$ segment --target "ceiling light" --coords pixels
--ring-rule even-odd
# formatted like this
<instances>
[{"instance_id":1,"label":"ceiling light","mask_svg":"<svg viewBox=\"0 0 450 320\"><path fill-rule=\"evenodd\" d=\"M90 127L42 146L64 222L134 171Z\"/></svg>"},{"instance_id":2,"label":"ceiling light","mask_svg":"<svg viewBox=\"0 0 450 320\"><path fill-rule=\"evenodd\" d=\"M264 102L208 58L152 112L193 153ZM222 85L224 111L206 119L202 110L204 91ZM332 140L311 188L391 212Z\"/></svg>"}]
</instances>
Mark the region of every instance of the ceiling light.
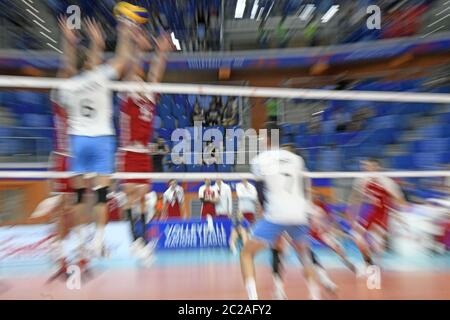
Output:
<instances>
[{"instance_id":1,"label":"ceiling light","mask_svg":"<svg viewBox=\"0 0 450 320\"><path fill-rule=\"evenodd\" d=\"M304 9L300 16L299 16L302 21L306 21L314 11L315 9L315 5L313 4L307 4Z\"/></svg>"},{"instance_id":2,"label":"ceiling light","mask_svg":"<svg viewBox=\"0 0 450 320\"><path fill-rule=\"evenodd\" d=\"M258 10L259 0L255 0L254 5L253 5L250 18L253 19L255 19L256 14Z\"/></svg>"},{"instance_id":3,"label":"ceiling light","mask_svg":"<svg viewBox=\"0 0 450 320\"><path fill-rule=\"evenodd\" d=\"M246 0L237 0L237 2L235 12L235 18L243 18L246 4Z\"/></svg>"},{"instance_id":4,"label":"ceiling light","mask_svg":"<svg viewBox=\"0 0 450 320\"><path fill-rule=\"evenodd\" d=\"M327 23L339 10L339 5L334 5L330 7L330 8L324 15L321 19L322 24L323 23Z\"/></svg>"},{"instance_id":5,"label":"ceiling light","mask_svg":"<svg viewBox=\"0 0 450 320\"><path fill-rule=\"evenodd\" d=\"M171 33L171 38L173 43L178 51L182 50L181 49L180 43L178 39L175 36L174 32Z\"/></svg>"}]
</instances>

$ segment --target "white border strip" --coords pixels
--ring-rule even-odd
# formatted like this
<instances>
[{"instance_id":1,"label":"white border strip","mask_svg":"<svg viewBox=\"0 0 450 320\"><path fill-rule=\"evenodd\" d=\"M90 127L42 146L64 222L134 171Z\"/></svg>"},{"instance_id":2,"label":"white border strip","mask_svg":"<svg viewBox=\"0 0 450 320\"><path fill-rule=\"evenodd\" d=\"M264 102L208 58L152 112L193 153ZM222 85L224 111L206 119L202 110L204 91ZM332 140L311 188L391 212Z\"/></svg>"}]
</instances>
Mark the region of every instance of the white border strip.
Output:
<instances>
[{"instance_id":1,"label":"white border strip","mask_svg":"<svg viewBox=\"0 0 450 320\"><path fill-rule=\"evenodd\" d=\"M112 179L150 179L153 181L166 181L173 179L184 181L201 181L205 179L215 179L220 178L224 180L239 180L245 178L250 179L254 179L253 174L249 173L176 173L172 172L162 173L130 173L119 172L112 174ZM366 177L383 176L395 178L432 177L450 177L450 170L444 171L439 171L394 171L372 172L303 172L304 176L312 178L359 178ZM70 172L38 171L0 171L0 179L46 179L69 178L77 174Z\"/></svg>"},{"instance_id":2,"label":"white border strip","mask_svg":"<svg viewBox=\"0 0 450 320\"><path fill-rule=\"evenodd\" d=\"M436 93L400 92L341 90L302 89L292 88L256 87L238 86L212 85L178 84L154 84L138 82L110 82L105 85L112 90L119 91L137 91L150 93L187 94L239 96L258 97L297 98L320 100L352 100L373 101L425 103L450 103L450 94ZM28 88L45 89L67 88L74 87L79 81L54 78L29 77L7 76L0 76L0 88Z\"/></svg>"}]
</instances>

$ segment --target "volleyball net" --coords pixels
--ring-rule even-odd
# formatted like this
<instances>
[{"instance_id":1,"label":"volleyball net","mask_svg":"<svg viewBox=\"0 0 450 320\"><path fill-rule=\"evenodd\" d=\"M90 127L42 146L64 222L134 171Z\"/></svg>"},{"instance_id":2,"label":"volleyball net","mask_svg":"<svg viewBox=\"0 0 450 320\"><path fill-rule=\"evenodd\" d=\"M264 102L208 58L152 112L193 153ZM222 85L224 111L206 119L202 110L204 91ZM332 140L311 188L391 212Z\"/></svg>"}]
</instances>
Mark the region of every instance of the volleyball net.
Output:
<instances>
[{"instance_id":1,"label":"volleyball net","mask_svg":"<svg viewBox=\"0 0 450 320\"><path fill-rule=\"evenodd\" d=\"M313 179L313 186L327 194L336 189L348 190L352 179L371 176L388 176L400 181L405 188L419 197L431 197L443 195L448 191L450 152L450 94L435 92L419 92L424 89L401 84L393 87L370 84L360 85L351 90L339 90L255 87L247 86L192 84L156 84L117 81L103 84L114 93L125 92L157 93L160 97L154 122L155 136L163 139L170 149L164 156L162 172L115 172L112 176L113 180L148 179L156 183L167 183L171 178L183 183L198 184L205 179L221 179L232 182L253 178L249 165L252 158L267 147L261 143L260 131L252 129L253 118L263 111L270 120L277 121L280 129L276 141L279 145L291 144L304 159L308 170L302 174ZM28 112L37 115L36 109L23 107L30 104L39 107L31 94L22 100L21 93L37 92L45 97L51 89L65 90L75 84L74 80L68 80L51 78L0 76L2 109L17 117L16 126L22 129L26 125L20 124ZM18 138L11 126L4 126L0 146L1 165L0 180L35 179L48 180L73 177L75 173L52 171L52 167L23 171L19 164L9 165L7 153L14 149L7 140ZM379 172L362 172L360 166L360 161L369 158L380 159L382 167ZM194 110L198 106L204 113L199 126L195 124ZM214 104L219 105L215 118L211 121L211 109ZM24 155L19 162L27 163L26 149ZM337 199L345 199L345 191ZM44 152L43 159L49 155Z\"/></svg>"}]
</instances>

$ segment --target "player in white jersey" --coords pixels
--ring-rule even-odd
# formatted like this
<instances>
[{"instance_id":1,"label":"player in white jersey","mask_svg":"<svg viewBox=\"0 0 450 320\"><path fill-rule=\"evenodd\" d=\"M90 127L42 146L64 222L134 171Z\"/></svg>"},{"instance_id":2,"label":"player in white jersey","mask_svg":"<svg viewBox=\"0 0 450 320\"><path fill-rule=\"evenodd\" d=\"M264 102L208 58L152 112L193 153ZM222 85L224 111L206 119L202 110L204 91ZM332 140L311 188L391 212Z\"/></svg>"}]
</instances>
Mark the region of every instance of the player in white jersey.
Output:
<instances>
[{"instance_id":1,"label":"player in white jersey","mask_svg":"<svg viewBox=\"0 0 450 320\"><path fill-rule=\"evenodd\" d=\"M242 182L236 185L236 192L238 199L238 208L243 217L250 223L255 222L257 211L257 203L258 199L257 192L256 188L250 183L249 183L247 179L243 179Z\"/></svg>"},{"instance_id":2,"label":"player in white jersey","mask_svg":"<svg viewBox=\"0 0 450 320\"><path fill-rule=\"evenodd\" d=\"M58 223L58 237L55 242L52 252L59 262L58 263L59 269L51 279L56 277L61 274L65 274L67 265L66 261L67 255L64 251L64 243L69 233L73 230L79 237L79 245L77 246L78 256L78 265L82 266L86 263L86 258L83 253L84 239L80 238L82 226L80 226L82 219L73 208L73 191L70 185L69 178L54 180L52 184L52 191L58 195L55 199L60 199L59 205L53 206L51 201L44 201L33 214L38 216L44 213L54 213ZM54 148L51 158L52 164L55 171L65 172L69 170L70 153L68 137L68 117L66 107L64 104L63 96L59 90L51 90L51 99L53 108L55 127L55 139ZM79 34L68 26L65 17L59 17L58 21L63 36L62 40L64 53L62 63L57 73L58 78L69 78L74 76L77 72L77 52L76 47L79 40ZM96 64L96 60L99 43L103 40L98 36L101 32L99 25L93 20L87 19L85 22L87 34L91 41L89 52L90 60L86 63L92 65Z\"/></svg>"},{"instance_id":3,"label":"player in white jersey","mask_svg":"<svg viewBox=\"0 0 450 320\"><path fill-rule=\"evenodd\" d=\"M146 223L148 223L152 221L155 217L156 211L156 206L158 199L157 193L155 191L151 191L145 195L146 211Z\"/></svg>"},{"instance_id":4,"label":"player in white jersey","mask_svg":"<svg viewBox=\"0 0 450 320\"><path fill-rule=\"evenodd\" d=\"M98 195L95 208L97 228L93 244L94 253L100 254L103 250L104 229L108 219L107 210L107 196L110 183L109 174L114 172L115 133L113 122L112 93L106 86L108 81L120 78L131 59L130 52L131 44L136 34L135 30L137 26L119 20L118 25L118 37L115 57L102 65L104 42L101 27L97 24L97 31L92 40L96 50L90 53L88 59L88 65L83 65L84 71L74 77L70 83L63 86L61 91L64 103L67 108L71 151L72 153L71 170L81 175L94 172L97 176L94 183L94 189ZM83 211L83 198L87 185L82 176L78 176L73 182L73 186L77 195L78 210ZM94 22L85 21L89 24Z\"/></svg>"},{"instance_id":5,"label":"player in white jersey","mask_svg":"<svg viewBox=\"0 0 450 320\"><path fill-rule=\"evenodd\" d=\"M255 220L257 205L258 198L256 189L253 185L249 183L247 179L243 179L242 182L236 185L236 192L238 199L238 211L232 218L233 228L231 232L230 239L230 248L233 253L237 253L236 244L239 237L244 245L248 239L248 235L247 231L251 225Z\"/></svg>"},{"instance_id":6,"label":"player in white jersey","mask_svg":"<svg viewBox=\"0 0 450 320\"><path fill-rule=\"evenodd\" d=\"M217 179L215 185L212 187L215 189L217 196L217 201L215 205L216 216L225 216L231 218L232 212L232 194L230 186L222 181L222 179Z\"/></svg>"},{"instance_id":7,"label":"player in white jersey","mask_svg":"<svg viewBox=\"0 0 450 320\"><path fill-rule=\"evenodd\" d=\"M258 298L255 280L254 256L261 250L267 247L272 247L285 234L292 240L292 244L304 266L304 273L312 299L320 299L320 289L312 265L307 241L308 227L308 204L305 185L305 178L302 174L304 167L304 162L302 158L286 150L279 149L272 146L270 150L263 152L253 159L252 172L255 176L259 201L264 208L264 217L256 222L253 228L251 237L244 246L241 252L241 269L249 299L253 300ZM269 124L269 129L275 129L276 124Z\"/></svg>"}]
</instances>

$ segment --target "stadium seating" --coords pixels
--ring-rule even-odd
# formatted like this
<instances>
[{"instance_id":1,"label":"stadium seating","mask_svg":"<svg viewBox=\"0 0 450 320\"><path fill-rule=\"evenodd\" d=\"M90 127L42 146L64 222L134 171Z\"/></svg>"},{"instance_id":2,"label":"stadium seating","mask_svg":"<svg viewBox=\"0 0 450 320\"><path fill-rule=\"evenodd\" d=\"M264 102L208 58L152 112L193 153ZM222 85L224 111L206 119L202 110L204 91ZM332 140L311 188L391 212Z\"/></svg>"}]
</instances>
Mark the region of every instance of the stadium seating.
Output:
<instances>
[{"instance_id":1,"label":"stadium seating","mask_svg":"<svg viewBox=\"0 0 450 320\"><path fill-rule=\"evenodd\" d=\"M308 123L281 123L281 143L293 142L305 157L308 167L320 170L359 170L358 161L366 157L384 157L387 166L397 169L414 169L437 168L449 162L450 138L450 113L444 112L432 117L433 113L443 106L424 103L403 103L352 101L330 101L328 106L322 114L320 134L309 134ZM337 107L345 108L346 112L353 113L361 107L370 107L374 115L366 121L362 129L358 131L336 132L333 117L333 112ZM421 80L392 81L382 82L366 81L358 84L352 89L359 90L422 91ZM401 150L400 154L389 155L385 152L390 145L396 146ZM414 134L414 141L402 139L405 133ZM426 124L419 124L424 119L430 119ZM329 152L330 146L335 146L335 150ZM436 91L448 92L448 88ZM323 151L324 147L328 151Z\"/></svg>"}]
</instances>

